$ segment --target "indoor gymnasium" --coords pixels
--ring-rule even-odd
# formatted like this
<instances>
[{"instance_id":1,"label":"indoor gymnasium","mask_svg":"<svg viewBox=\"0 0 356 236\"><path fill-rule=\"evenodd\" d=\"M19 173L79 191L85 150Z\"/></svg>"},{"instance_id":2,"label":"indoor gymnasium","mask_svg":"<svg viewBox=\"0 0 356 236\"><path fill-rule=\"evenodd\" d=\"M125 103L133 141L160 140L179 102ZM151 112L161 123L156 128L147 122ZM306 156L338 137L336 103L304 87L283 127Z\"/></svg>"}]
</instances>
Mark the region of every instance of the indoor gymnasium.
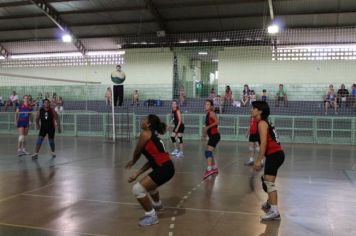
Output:
<instances>
[{"instance_id":1,"label":"indoor gymnasium","mask_svg":"<svg viewBox=\"0 0 356 236\"><path fill-rule=\"evenodd\" d=\"M356 1L352 0L0 0L0 236L208 236L213 235L248 236L355 236L356 197Z\"/></svg>"}]
</instances>

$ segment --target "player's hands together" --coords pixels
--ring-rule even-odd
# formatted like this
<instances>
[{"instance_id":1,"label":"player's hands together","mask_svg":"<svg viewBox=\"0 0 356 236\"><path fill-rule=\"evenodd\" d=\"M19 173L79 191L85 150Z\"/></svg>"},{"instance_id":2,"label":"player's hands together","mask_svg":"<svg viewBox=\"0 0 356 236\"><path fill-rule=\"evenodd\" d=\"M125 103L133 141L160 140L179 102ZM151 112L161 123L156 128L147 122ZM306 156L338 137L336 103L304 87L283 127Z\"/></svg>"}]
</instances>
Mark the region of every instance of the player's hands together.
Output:
<instances>
[{"instance_id":1,"label":"player's hands together","mask_svg":"<svg viewBox=\"0 0 356 236\"><path fill-rule=\"evenodd\" d=\"M260 160L257 160L254 165L254 170L256 171L260 171L262 168L262 164Z\"/></svg>"}]
</instances>

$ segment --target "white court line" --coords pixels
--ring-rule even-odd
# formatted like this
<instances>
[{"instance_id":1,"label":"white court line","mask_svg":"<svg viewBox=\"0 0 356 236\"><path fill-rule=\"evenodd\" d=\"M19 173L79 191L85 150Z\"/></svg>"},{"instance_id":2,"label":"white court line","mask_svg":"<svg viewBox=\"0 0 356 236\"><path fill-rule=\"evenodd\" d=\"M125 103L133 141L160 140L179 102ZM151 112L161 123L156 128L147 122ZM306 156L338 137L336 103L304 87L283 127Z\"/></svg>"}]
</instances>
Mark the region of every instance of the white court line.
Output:
<instances>
[{"instance_id":1,"label":"white court line","mask_svg":"<svg viewBox=\"0 0 356 236\"><path fill-rule=\"evenodd\" d=\"M182 210L182 209L190 211L203 212L220 213L233 214L252 215L258 215L260 214L250 212L234 211L230 211L214 210L210 209L192 208L181 208L181 205L180 205L176 207L165 206L166 209L174 209L173 214L177 215L176 214L179 212L176 210ZM122 202L112 201L97 200L89 199L74 199L72 200L82 201L95 202L102 203L106 203L124 205L135 206L139 206L139 204L137 203ZM60 198L62 197L54 196L37 195L33 194L24 194L22 195L30 196L48 198Z\"/></svg>"},{"instance_id":2,"label":"white court line","mask_svg":"<svg viewBox=\"0 0 356 236\"><path fill-rule=\"evenodd\" d=\"M173 236L173 232L169 232L168 236L169 234L169 236Z\"/></svg>"},{"instance_id":3,"label":"white court line","mask_svg":"<svg viewBox=\"0 0 356 236\"><path fill-rule=\"evenodd\" d=\"M170 224L170 229L174 229L174 224Z\"/></svg>"},{"instance_id":4,"label":"white court line","mask_svg":"<svg viewBox=\"0 0 356 236\"><path fill-rule=\"evenodd\" d=\"M82 234L80 235L97 236L106 236L108 235L100 234L96 234L86 233L75 231L60 230L47 228L43 227L29 226L23 225L11 224L0 222L0 225L8 226L17 227L28 229L43 230L54 232L67 233L72 233L73 235Z\"/></svg>"},{"instance_id":5,"label":"white court line","mask_svg":"<svg viewBox=\"0 0 356 236\"><path fill-rule=\"evenodd\" d=\"M81 201L93 202L102 203L106 203L115 204L124 205L139 206L139 204L138 203L120 202L115 201L101 200L90 199L78 198L73 198L70 200ZM36 197L47 198L52 198L61 199L64 197L58 196L41 195L35 194L29 194L25 193L21 195L28 196Z\"/></svg>"}]
</instances>

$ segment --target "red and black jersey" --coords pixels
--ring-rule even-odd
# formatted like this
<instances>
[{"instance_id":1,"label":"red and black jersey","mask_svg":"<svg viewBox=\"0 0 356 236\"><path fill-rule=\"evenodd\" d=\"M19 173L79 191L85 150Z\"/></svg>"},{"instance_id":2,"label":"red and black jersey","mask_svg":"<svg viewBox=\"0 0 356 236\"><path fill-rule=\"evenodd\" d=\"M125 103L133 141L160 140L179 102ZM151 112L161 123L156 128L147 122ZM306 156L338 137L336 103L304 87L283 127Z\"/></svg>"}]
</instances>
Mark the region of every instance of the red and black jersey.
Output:
<instances>
[{"instance_id":1,"label":"red and black jersey","mask_svg":"<svg viewBox=\"0 0 356 236\"><path fill-rule=\"evenodd\" d=\"M250 119L250 123L249 130L251 135L257 134L258 132L258 124L256 119L252 117Z\"/></svg>"},{"instance_id":2,"label":"red and black jersey","mask_svg":"<svg viewBox=\"0 0 356 236\"><path fill-rule=\"evenodd\" d=\"M177 126L179 122L179 121L178 117L177 112L179 109L175 110L172 110L172 119L175 126ZM183 123L181 120L181 125L183 125Z\"/></svg>"},{"instance_id":3,"label":"red and black jersey","mask_svg":"<svg viewBox=\"0 0 356 236\"><path fill-rule=\"evenodd\" d=\"M171 160L169 155L166 151L164 147L164 145L162 141L157 135L152 132L152 136L151 136L150 140L148 140L144 147L142 151L142 153L148 160L148 161L153 169L158 167L162 165L164 163Z\"/></svg>"},{"instance_id":4,"label":"red and black jersey","mask_svg":"<svg viewBox=\"0 0 356 236\"><path fill-rule=\"evenodd\" d=\"M274 127L268 122L267 121L268 125L267 140L267 144L266 151L265 155L270 155L279 151L281 151L283 150L278 139L278 137Z\"/></svg>"},{"instance_id":5,"label":"red and black jersey","mask_svg":"<svg viewBox=\"0 0 356 236\"><path fill-rule=\"evenodd\" d=\"M207 130L207 131L208 136L215 135L213 134L217 134L219 133L218 126L216 125L212 127ZM214 123L215 119L214 121L213 117L211 117L210 112L211 111L207 112L205 121L205 125L208 126L213 123Z\"/></svg>"},{"instance_id":6,"label":"red and black jersey","mask_svg":"<svg viewBox=\"0 0 356 236\"><path fill-rule=\"evenodd\" d=\"M39 116L41 123L41 129L55 129L55 122L57 114L56 114L54 110L50 108L47 111L45 108L41 108L39 112Z\"/></svg>"}]
</instances>

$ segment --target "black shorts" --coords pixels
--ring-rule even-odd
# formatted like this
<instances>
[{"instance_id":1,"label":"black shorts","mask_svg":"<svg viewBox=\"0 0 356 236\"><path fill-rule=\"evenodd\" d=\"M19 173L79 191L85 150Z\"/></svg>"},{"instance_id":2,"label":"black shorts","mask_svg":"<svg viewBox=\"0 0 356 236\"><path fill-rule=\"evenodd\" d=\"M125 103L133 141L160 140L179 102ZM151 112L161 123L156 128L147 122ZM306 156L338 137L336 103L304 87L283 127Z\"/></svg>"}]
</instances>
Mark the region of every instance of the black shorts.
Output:
<instances>
[{"instance_id":1,"label":"black shorts","mask_svg":"<svg viewBox=\"0 0 356 236\"><path fill-rule=\"evenodd\" d=\"M264 174L265 175L277 176L277 174L279 167L283 164L285 157L285 155L283 151L279 151L266 156Z\"/></svg>"},{"instance_id":2,"label":"black shorts","mask_svg":"<svg viewBox=\"0 0 356 236\"><path fill-rule=\"evenodd\" d=\"M49 129L41 128L39 134L39 136L45 137L48 133L48 138L50 139L54 139L55 133L55 129Z\"/></svg>"},{"instance_id":3,"label":"black shorts","mask_svg":"<svg viewBox=\"0 0 356 236\"><path fill-rule=\"evenodd\" d=\"M156 168L151 172L148 175L153 181L154 182L159 186L167 182L173 177L175 173L175 169L172 161L167 161L160 166Z\"/></svg>"},{"instance_id":4,"label":"black shorts","mask_svg":"<svg viewBox=\"0 0 356 236\"><path fill-rule=\"evenodd\" d=\"M175 132L175 131L177 127L176 125L173 129L174 134L175 133L184 133L184 128L185 130L184 124L181 124L178 129L178 132Z\"/></svg>"},{"instance_id":5,"label":"black shorts","mask_svg":"<svg viewBox=\"0 0 356 236\"><path fill-rule=\"evenodd\" d=\"M249 137L249 142L259 142L259 134L257 133L255 134L250 134Z\"/></svg>"},{"instance_id":6,"label":"black shorts","mask_svg":"<svg viewBox=\"0 0 356 236\"><path fill-rule=\"evenodd\" d=\"M220 140L221 138L220 134L218 132L217 134L211 135L209 135L208 144L208 146L211 146L215 148Z\"/></svg>"}]
</instances>

